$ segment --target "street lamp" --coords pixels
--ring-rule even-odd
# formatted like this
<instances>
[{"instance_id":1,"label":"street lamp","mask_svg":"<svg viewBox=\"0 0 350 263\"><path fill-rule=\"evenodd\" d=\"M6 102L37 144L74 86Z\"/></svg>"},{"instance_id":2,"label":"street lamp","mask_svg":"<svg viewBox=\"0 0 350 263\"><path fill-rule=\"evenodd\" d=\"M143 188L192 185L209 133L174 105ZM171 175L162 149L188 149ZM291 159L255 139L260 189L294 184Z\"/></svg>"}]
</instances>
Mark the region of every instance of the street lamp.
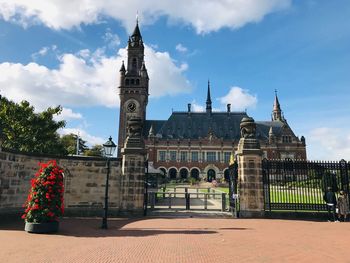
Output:
<instances>
[{"instance_id":1,"label":"street lamp","mask_svg":"<svg viewBox=\"0 0 350 263\"><path fill-rule=\"evenodd\" d=\"M104 214L102 222L102 229L107 229L108 206L108 188L109 184L110 164L110 157L112 157L114 153L116 148L116 144L112 141L112 137L110 136L108 141L107 142L103 144L104 155L106 156L107 160L107 173L105 187L105 199L104 210Z\"/></svg>"},{"instance_id":2,"label":"street lamp","mask_svg":"<svg viewBox=\"0 0 350 263\"><path fill-rule=\"evenodd\" d=\"M146 176L144 185L145 192L144 193L144 216L148 215L147 214L148 197L148 159L146 159L144 163Z\"/></svg>"}]
</instances>

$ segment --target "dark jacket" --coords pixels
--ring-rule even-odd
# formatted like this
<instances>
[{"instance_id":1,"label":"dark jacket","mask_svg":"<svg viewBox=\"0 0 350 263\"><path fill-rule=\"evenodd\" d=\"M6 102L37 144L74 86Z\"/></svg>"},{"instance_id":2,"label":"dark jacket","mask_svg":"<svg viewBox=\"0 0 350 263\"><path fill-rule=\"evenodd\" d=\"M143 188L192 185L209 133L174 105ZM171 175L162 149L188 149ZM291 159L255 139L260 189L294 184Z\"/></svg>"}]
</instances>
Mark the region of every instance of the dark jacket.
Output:
<instances>
[{"instance_id":1,"label":"dark jacket","mask_svg":"<svg viewBox=\"0 0 350 263\"><path fill-rule=\"evenodd\" d=\"M337 200L334 192L330 191L329 191L327 192L326 192L324 196L324 200L326 203L330 203L335 205L337 204Z\"/></svg>"}]
</instances>

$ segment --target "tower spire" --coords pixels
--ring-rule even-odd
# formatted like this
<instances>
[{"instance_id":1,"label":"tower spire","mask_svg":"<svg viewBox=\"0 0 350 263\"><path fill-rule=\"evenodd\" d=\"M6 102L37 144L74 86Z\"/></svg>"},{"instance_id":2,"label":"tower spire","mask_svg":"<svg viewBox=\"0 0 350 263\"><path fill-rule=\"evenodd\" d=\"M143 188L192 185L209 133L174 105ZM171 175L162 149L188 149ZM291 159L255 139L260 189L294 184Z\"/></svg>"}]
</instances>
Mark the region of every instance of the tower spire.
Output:
<instances>
[{"instance_id":1,"label":"tower spire","mask_svg":"<svg viewBox=\"0 0 350 263\"><path fill-rule=\"evenodd\" d=\"M284 119L282 115L282 112L278 98L277 94L277 90L275 88L275 96L274 101L272 114L273 118L273 121L278 121L276 120L283 121Z\"/></svg>"},{"instance_id":2,"label":"tower spire","mask_svg":"<svg viewBox=\"0 0 350 263\"><path fill-rule=\"evenodd\" d=\"M212 111L212 104L210 90L210 81L208 80L207 98L206 103L206 111L207 113L211 113Z\"/></svg>"},{"instance_id":3,"label":"tower spire","mask_svg":"<svg viewBox=\"0 0 350 263\"><path fill-rule=\"evenodd\" d=\"M134 47L137 46L143 46L143 43L141 33L139 27L139 21L138 16L137 14L136 20L136 24L133 32L131 36L130 35L129 44L130 45Z\"/></svg>"}]
</instances>

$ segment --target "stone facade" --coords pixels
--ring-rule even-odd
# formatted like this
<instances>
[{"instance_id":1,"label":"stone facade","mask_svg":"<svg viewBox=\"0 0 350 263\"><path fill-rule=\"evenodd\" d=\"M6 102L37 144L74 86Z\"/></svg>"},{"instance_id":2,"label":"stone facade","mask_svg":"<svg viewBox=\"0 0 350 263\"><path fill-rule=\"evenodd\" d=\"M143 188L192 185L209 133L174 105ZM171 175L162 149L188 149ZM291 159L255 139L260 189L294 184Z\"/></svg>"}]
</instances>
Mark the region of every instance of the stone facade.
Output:
<instances>
[{"instance_id":1,"label":"stone facade","mask_svg":"<svg viewBox=\"0 0 350 263\"><path fill-rule=\"evenodd\" d=\"M38 163L47 161L53 159L64 169L64 181L65 191L64 195L66 214L91 215L102 215L102 210L104 199L105 182L107 170L106 160L102 158L72 157L60 158L39 156L7 152L0 152L0 213L18 212L23 210L22 206L26 200L30 186L30 181L39 168ZM114 214L120 213L124 211L120 204L121 186L123 183L122 177L120 177L121 169L120 161L115 158L111 160L109 199L110 212Z\"/></svg>"},{"instance_id":2,"label":"stone facade","mask_svg":"<svg viewBox=\"0 0 350 263\"><path fill-rule=\"evenodd\" d=\"M238 175L240 210L240 217L262 217L264 214L264 203L263 180L261 164L262 160L262 153L259 142L256 138L256 124L252 118L243 118L240 126L241 128L241 138L239 142L237 154L238 160Z\"/></svg>"}]
</instances>

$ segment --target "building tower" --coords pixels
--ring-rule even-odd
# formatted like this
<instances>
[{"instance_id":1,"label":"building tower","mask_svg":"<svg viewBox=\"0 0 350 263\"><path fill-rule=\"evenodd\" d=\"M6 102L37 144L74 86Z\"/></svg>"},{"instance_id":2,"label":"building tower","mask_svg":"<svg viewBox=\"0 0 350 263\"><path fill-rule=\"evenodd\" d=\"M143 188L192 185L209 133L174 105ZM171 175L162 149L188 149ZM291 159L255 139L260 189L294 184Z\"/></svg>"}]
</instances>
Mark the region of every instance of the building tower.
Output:
<instances>
[{"instance_id":1,"label":"building tower","mask_svg":"<svg viewBox=\"0 0 350 263\"><path fill-rule=\"evenodd\" d=\"M284 119L282 115L282 111L280 105L277 94L277 90L275 90L275 98L273 107L272 116L272 120L275 121L284 121Z\"/></svg>"},{"instance_id":2,"label":"building tower","mask_svg":"<svg viewBox=\"0 0 350 263\"><path fill-rule=\"evenodd\" d=\"M120 83L119 87L120 105L119 131L118 142L118 157L127 135L127 121L132 117L140 117L143 125L146 118L146 107L148 102L149 80L144 60L144 46L138 23L138 20L133 32L128 41L127 63L127 67L126 69L123 61L120 71Z\"/></svg>"},{"instance_id":3,"label":"building tower","mask_svg":"<svg viewBox=\"0 0 350 263\"><path fill-rule=\"evenodd\" d=\"M212 111L212 104L210 92L210 81L208 80L207 98L206 103L206 111L207 113L211 113Z\"/></svg>"}]
</instances>

